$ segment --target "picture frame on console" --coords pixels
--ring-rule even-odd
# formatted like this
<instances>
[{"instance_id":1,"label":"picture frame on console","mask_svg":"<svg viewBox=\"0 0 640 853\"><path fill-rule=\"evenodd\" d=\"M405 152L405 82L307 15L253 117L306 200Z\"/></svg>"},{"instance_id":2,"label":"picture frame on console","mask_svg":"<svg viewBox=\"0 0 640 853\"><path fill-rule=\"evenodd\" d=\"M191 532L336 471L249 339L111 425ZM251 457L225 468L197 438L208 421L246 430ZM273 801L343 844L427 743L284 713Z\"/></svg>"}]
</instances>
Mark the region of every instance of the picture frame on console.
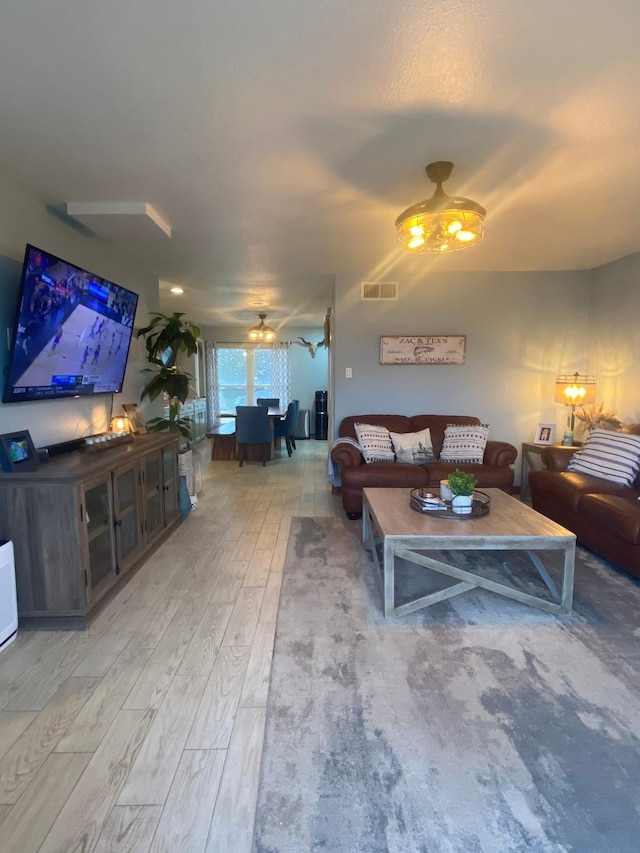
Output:
<instances>
[{"instance_id":1,"label":"picture frame on console","mask_svg":"<svg viewBox=\"0 0 640 853\"><path fill-rule=\"evenodd\" d=\"M148 433L146 423L141 411L136 403L121 404L131 426L131 430L134 435L144 435Z\"/></svg>"},{"instance_id":2,"label":"picture frame on console","mask_svg":"<svg viewBox=\"0 0 640 853\"><path fill-rule=\"evenodd\" d=\"M0 435L0 464L3 471L10 473L32 471L37 468L39 461L38 455L28 430L24 430L6 434Z\"/></svg>"},{"instance_id":3,"label":"picture frame on console","mask_svg":"<svg viewBox=\"0 0 640 853\"><path fill-rule=\"evenodd\" d=\"M545 423L539 423L536 431L536 435L534 441L535 444L546 445L551 445L554 443L555 431L555 424Z\"/></svg>"}]
</instances>

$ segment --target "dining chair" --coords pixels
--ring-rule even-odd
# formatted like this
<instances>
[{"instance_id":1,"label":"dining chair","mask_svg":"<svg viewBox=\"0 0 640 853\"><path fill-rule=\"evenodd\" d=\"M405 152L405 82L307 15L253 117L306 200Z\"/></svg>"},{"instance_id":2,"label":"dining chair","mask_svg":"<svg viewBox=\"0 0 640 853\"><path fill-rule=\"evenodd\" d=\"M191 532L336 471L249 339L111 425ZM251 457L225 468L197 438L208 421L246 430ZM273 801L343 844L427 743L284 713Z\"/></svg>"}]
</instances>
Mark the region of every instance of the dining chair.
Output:
<instances>
[{"instance_id":1,"label":"dining chair","mask_svg":"<svg viewBox=\"0 0 640 853\"><path fill-rule=\"evenodd\" d=\"M292 446L292 437L296 426L295 411L295 406L294 402L290 402L287 408L286 416L283 419L274 421L274 438L281 437L285 439L286 446L289 458L291 456Z\"/></svg>"},{"instance_id":2,"label":"dining chair","mask_svg":"<svg viewBox=\"0 0 640 853\"><path fill-rule=\"evenodd\" d=\"M262 465L265 467L269 448L272 443L274 435L269 419L267 407L261 406L236 406L236 441L238 448L239 464L240 468L247 457L246 448L248 444L260 444L262 448Z\"/></svg>"},{"instance_id":3,"label":"dining chair","mask_svg":"<svg viewBox=\"0 0 640 853\"><path fill-rule=\"evenodd\" d=\"M276 408L280 406L280 398L257 398L256 401L257 405L261 406L272 407Z\"/></svg>"}]
</instances>

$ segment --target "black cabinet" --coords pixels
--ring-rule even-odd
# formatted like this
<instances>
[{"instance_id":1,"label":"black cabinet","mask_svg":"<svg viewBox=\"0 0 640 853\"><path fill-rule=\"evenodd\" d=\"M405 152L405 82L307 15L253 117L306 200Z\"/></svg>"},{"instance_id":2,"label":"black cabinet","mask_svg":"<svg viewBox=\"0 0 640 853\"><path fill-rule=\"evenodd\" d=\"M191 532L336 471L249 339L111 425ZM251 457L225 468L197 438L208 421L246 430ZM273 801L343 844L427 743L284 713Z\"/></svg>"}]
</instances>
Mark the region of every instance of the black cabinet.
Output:
<instances>
[{"instance_id":1,"label":"black cabinet","mask_svg":"<svg viewBox=\"0 0 640 853\"><path fill-rule=\"evenodd\" d=\"M315 391L315 440L327 440L328 434L328 404L327 391Z\"/></svg>"}]
</instances>

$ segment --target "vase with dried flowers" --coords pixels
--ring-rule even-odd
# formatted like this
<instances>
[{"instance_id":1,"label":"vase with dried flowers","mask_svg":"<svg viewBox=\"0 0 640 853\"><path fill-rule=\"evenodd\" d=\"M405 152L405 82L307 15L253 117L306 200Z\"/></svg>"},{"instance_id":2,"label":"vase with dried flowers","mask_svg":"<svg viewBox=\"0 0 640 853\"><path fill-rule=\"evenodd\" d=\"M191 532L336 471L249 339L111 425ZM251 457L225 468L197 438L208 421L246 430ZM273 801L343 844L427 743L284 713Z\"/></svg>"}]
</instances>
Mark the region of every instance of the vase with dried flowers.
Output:
<instances>
[{"instance_id":1,"label":"vase with dried flowers","mask_svg":"<svg viewBox=\"0 0 640 853\"><path fill-rule=\"evenodd\" d=\"M576 421L574 435L577 441L584 442L592 429L596 428L614 431L618 431L623 425L622 421L613 413L604 410L604 403L602 402L597 406L586 407L581 409L576 409L575 414Z\"/></svg>"}]
</instances>

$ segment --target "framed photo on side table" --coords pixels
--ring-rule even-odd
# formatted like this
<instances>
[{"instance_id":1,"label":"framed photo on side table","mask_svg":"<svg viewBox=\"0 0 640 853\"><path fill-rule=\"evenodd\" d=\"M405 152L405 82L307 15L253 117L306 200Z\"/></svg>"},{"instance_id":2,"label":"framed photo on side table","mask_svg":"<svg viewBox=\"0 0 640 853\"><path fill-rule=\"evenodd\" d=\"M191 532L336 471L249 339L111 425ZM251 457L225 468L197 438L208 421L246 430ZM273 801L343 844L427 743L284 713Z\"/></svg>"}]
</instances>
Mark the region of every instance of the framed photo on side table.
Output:
<instances>
[{"instance_id":1,"label":"framed photo on side table","mask_svg":"<svg viewBox=\"0 0 640 853\"><path fill-rule=\"evenodd\" d=\"M29 432L27 430L0 435L0 465L4 471L13 473L27 471L33 471L39 464L38 456Z\"/></svg>"},{"instance_id":2,"label":"framed photo on side table","mask_svg":"<svg viewBox=\"0 0 640 853\"><path fill-rule=\"evenodd\" d=\"M554 442L555 428L555 424L543 423L539 423L537 429L534 441L535 444L546 445L552 445Z\"/></svg>"},{"instance_id":3,"label":"framed photo on side table","mask_svg":"<svg viewBox=\"0 0 640 853\"><path fill-rule=\"evenodd\" d=\"M127 417L131 426L131 430L134 435L143 435L148 433L146 423L141 411L135 403L121 405Z\"/></svg>"}]
</instances>

